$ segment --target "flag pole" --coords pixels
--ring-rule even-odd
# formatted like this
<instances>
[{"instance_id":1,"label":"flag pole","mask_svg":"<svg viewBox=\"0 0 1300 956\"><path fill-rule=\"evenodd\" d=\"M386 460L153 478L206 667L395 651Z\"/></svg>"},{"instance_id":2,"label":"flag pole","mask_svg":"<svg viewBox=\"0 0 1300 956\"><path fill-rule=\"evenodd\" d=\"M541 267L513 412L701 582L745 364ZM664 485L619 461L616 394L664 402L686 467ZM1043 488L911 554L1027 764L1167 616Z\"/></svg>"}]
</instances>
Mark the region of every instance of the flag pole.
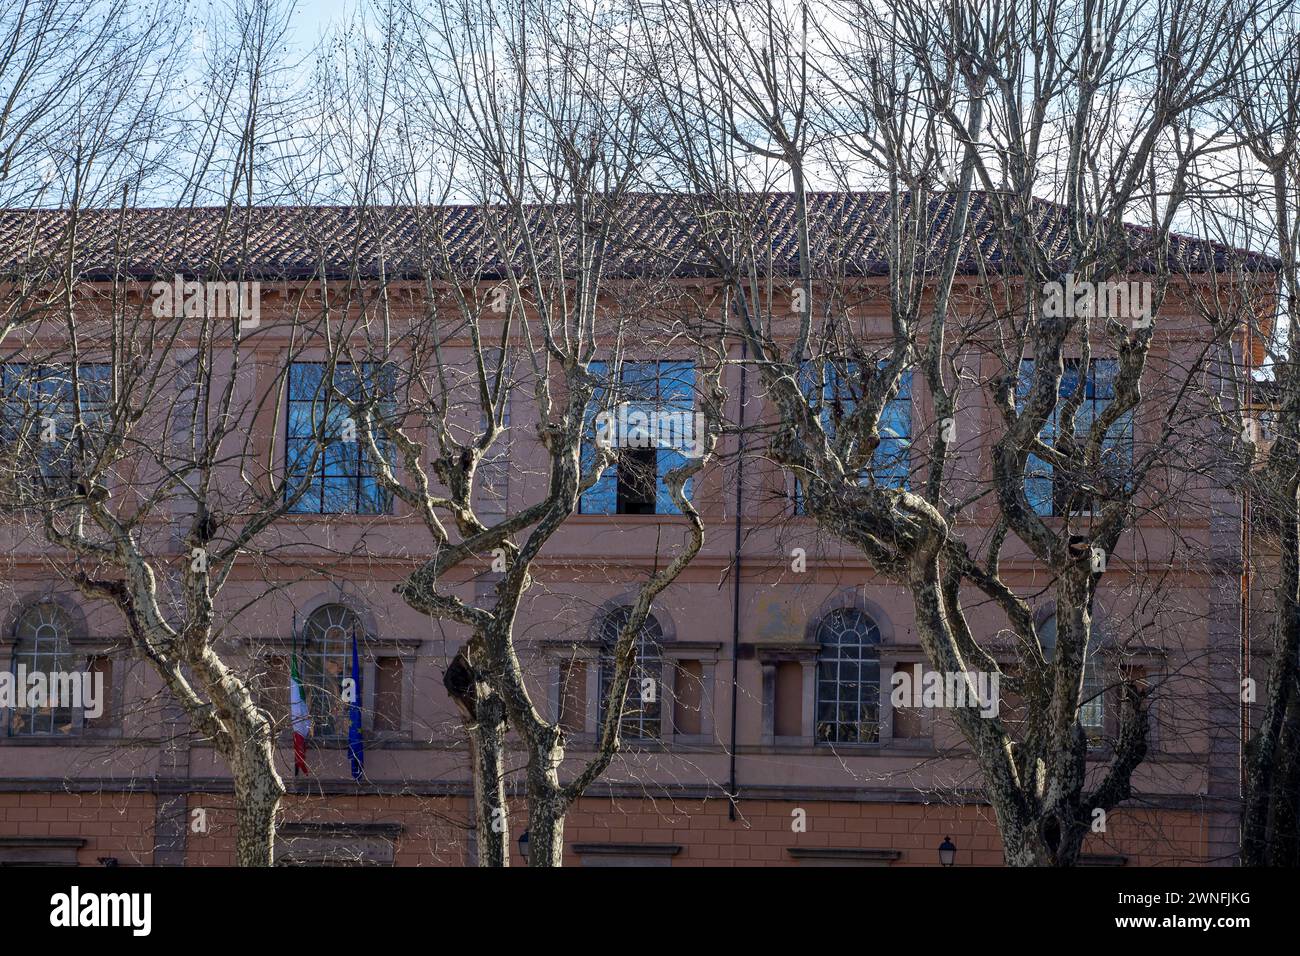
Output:
<instances>
[{"instance_id":1,"label":"flag pole","mask_svg":"<svg viewBox=\"0 0 1300 956\"><path fill-rule=\"evenodd\" d=\"M351 631L351 654L352 700L349 707L349 763L353 779L359 782L364 775L364 752L363 733L361 723L361 676L358 658L358 648L355 619Z\"/></svg>"},{"instance_id":2,"label":"flag pole","mask_svg":"<svg viewBox=\"0 0 1300 956\"><path fill-rule=\"evenodd\" d=\"M296 658L296 606L292 610L291 641L291 656L289 672L289 681L292 682ZM298 762L295 755L294 766L294 775L296 779L299 775L299 771ZM290 720L292 733L293 727L293 716L291 706ZM292 689L290 689L290 697L292 697Z\"/></svg>"}]
</instances>

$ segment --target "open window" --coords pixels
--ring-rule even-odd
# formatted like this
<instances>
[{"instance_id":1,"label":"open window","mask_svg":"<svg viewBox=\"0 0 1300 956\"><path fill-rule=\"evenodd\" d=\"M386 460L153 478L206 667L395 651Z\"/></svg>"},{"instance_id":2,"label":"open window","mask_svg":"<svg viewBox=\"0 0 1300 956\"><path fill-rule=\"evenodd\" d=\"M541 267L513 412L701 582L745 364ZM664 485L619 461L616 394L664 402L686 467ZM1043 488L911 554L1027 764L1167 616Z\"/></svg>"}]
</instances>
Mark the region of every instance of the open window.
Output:
<instances>
[{"instance_id":1,"label":"open window","mask_svg":"<svg viewBox=\"0 0 1300 956\"><path fill-rule=\"evenodd\" d=\"M694 365L688 361L625 361L616 370L605 362L590 362L589 370L603 381L588 410L582 457L583 475L589 474L597 460L597 442L613 447L614 459L591 488L581 496L579 508L581 514L681 514L664 479L668 472L685 464L694 444L701 440L694 414ZM684 491L689 498L692 483L688 480Z\"/></svg>"}]
</instances>

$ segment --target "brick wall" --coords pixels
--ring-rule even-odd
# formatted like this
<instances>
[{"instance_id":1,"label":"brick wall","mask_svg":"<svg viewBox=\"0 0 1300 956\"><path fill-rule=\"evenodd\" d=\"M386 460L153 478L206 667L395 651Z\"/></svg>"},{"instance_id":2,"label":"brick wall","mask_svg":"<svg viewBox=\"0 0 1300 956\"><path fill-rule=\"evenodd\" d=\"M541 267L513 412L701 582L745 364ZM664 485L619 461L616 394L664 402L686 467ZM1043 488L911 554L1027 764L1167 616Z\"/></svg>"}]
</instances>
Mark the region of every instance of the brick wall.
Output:
<instances>
[{"instance_id":1,"label":"brick wall","mask_svg":"<svg viewBox=\"0 0 1300 956\"><path fill-rule=\"evenodd\" d=\"M372 840L386 845L378 848L380 855L391 853L392 864L402 866L464 865L471 857L469 829L470 810L467 798L367 795L322 797L293 795L284 798L280 823L283 832L296 830L303 823L325 830L318 840L344 846L355 840L366 841L363 835L370 827L378 833ZM191 794L189 798L189 814L199 807L206 810L207 833L188 833L185 862L188 866L234 865L235 818L232 795Z\"/></svg>"},{"instance_id":2,"label":"brick wall","mask_svg":"<svg viewBox=\"0 0 1300 956\"><path fill-rule=\"evenodd\" d=\"M78 838L86 842L74 851L79 865L97 865L100 858L110 857L118 860L119 865L150 865L153 860L153 831L156 801L152 794L128 793L70 793L24 792L20 793L0 793L0 838Z\"/></svg>"},{"instance_id":3,"label":"brick wall","mask_svg":"<svg viewBox=\"0 0 1300 956\"><path fill-rule=\"evenodd\" d=\"M879 803L741 800L735 821L729 821L726 801L618 801L586 799L569 815L566 830L566 863L577 866L583 860L574 847L595 844L662 844L682 847L672 858L672 865L814 865L834 859L834 850L898 851L899 857L889 865L937 865L937 846L948 836L958 848L957 865L1002 865L1001 845L989 807ZM1084 852L1098 857L1124 855L1128 865L1174 865L1204 862L1206 851L1205 816L1193 811L1111 813L1105 833L1089 837ZM805 832L794 832L795 809L804 809ZM812 853L799 859L789 851ZM818 858L816 851L832 851Z\"/></svg>"},{"instance_id":4,"label":"brick wall","mask_svg":"<svg viewBox=\"0 0 1300 956\"><path fill-rule=\"evenodd\" d=\"M938 804L741 800L734 822L723 799L688 800L584 798L569 814L566 827L566 865L586 865L631 857L679 866L758 865L813 865L872 862L882 865L936 865L939 842L948 836L958 848L957 865L1001 865L1000 842L988 807ZM322 845L369 847L381 861L400 866L464 865L473 859L468 798L364 795L290 796L283 801L282 831ZM0 793L0 838L79 838L86 842L74 851L78 864L95 866L101 857L115 857L121 865L150 865L153 859L156 800L153 794ZM1084 851L1099 858L1126 856L1128 865L1186 865L1206 861L1208 816L1197 811L1138 811L1111 813L1105 832L1090 836ZM233 865L235 820L231 794L197 794L186 796L184 861L187 866ZM194 830L195 809L205 810L205 831ZM792 826L800 818L806 827L801 833Z\"/></svg>"}]
</instances>

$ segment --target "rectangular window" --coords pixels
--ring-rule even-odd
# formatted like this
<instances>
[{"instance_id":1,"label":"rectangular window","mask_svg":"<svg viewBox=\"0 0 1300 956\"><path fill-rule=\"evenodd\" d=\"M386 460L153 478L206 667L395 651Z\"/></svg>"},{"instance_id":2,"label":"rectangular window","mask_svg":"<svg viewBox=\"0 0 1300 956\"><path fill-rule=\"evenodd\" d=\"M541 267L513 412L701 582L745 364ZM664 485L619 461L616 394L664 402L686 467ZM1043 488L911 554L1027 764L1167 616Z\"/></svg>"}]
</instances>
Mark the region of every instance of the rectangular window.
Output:
<instances>
[{"instance_id":1,"label":"rectangular window","mask_svg":"<svg viewBox=\"0 0 1300 956\"><path fill-rule=\"evenodd\" d=\"M90 679L94 680L97 676L102 681L100 703L101 712L98 717L85 717L85 727L94 730L102 730L113 726L114 715L111 706L113 692L111 659L105 655L96 655L89 659L87 673Z\"/></svg>"},{"instance_id":2,"label":"rectangular window","mask_svg":"<svg viewBox=\"0 0 1300 956\"><path fill-rule=\"evenodd\" d=\"M375 364L336 364L332 386L325 382L325 362L296 362L290 366L286 451L287 474L286 497L291 500L301 491L289 510L295 513L339 514L389 514L392 509L391 495L377 482L375 467L345 403L336 392L358 401L380 394L380 414L394 414L392 377ZM392 455L386 441L379 437L377 443L391 463Z\"/></svg>"},{"instance_id":3,"label":"rectangular window","mask_svg":"<svg viewBox=\"0 0 1300 956\"><path fill-rule=\"evenodd\" d=\"M674 678L673 720L675 733L682 735L697 735L702 732L703 684L703 663L698 660L681 660L676 663L676 671Z\"/></svg>"},{"instance_id":4,"label":"rectangular window","mask_svg":"<svg viewBox=\"0 0 1300 956\"><path fill-rule=\"evenodd\" d=\"M906 489L909 485L912 430L912 372L909 368L902 373L898 390L895 396L884 405L879 424L879 434L880 442L874 453L871 469L877 483L899 489Z\"/></svg>"},{"instance_id":5,"label":"rectangular window","mask_svg":"<svg viewBox=\"0 0 1300 956\"><path fill-rule=\"evenodd\" d=\"M589 370L605 383L597 389L588 412L581 465L585 475L595 466L596 415L606 411L614 430L608 432L617 453L615 461L605 469L598 481L580 497L579 511L583 514L681 514L664 480L665 474L687 462L682 436L692 436L696 442L704 436L681 430L685 427L694 428L694 363L687 361L623 362L617 384L609 382L612 372L607 362L590 362ZM688 480L683 491L690 497L692 481Z\"/></svg>"},{"instance_id":6,"label":"rectangular window","mask_svg":"<svg viewBox=\"0 0 1300 956\"><path fill-rule=\"evenodd\" d=\"M1107 683L1103 675L1099 661L1089 660L1085 666L1083 683L1080 698L1079 719L1091 745L1095 746L1102 741L1106 724L1106 713L1105 700Z\"/></svg>"},{"instance_id":7,"label":"rectangular window","mask_svg":"<svg viewBox=\"0 0 1300 956\"><path fill-rule=\"evenodd\" d=\"M784 661L777 664L775 676L773 729L774 735L780 737L801 737L803 730L803 667L798 661Z\"/></svg>"},{"instance_id":8,"label":"rectangular window","mask_svg":"<svg viewBox=\"0 0 1300 956\"><path fill-rule=\"evenodd\" d=\"M401 658L392 656L376 657L375 664L375 689L373 726L375 731L400 731L402 724L402 699L403 665Z\"/></svg>"},{"instance_id":9,"label":"rectangular window","mask_svg":"<svg viewBox=\"0 0 1300 956\"><path fill-rule=\"evenodd\" d=\"M278 727L283 730L291 727L291 716L288 686L290 678L290 668L288 658L280 655L265 657L265 666L253 673L258 692L260 706L270 714Z\"/></svg>"},{"instance_id":10,"label":"rectangular window","mask_svg":"<svg viewBox=\"0 0 1300 956\"><path fill-rule=\"evenodd\" d=\"M913 740L922 739L928 736L923 709L906 706L895 705L892 710L893 719L892 728L892 737L896 740ZM893 674L906 673L908 678L907 688L923 687L924 667L918 663L904 663L895 665ZM891 693L893 684L891 679Z\"/></svg>"},{"instance_id":11,"label":"rectangular window","mask_svg":"<svg viewBox=\"0 0 1300 956\"><path fill-rule=\"evenodd\" d=\"M858 480L861 485L873 483L896 489L905 489L909 487L912 434L912 369L906 369L901 375L897 392L882 409L878 427L879 441L872 454L871 463L860 471ZM836 432L836 423L851 414L861 398L861 384L858 378L856 363L848 362L842 370L827 362L825 380L819 384L813 379L815 364L808 362L803 364L800 375L803 391L815 408L820 410L821 425L833 442ZM797 485L795 491L795 514L804 512ZM855 450L845 449L850 455Z\"/></svg>"},{"instance_id":12,"label":"rectangular window","mask_svg":"<svg viewBox=\"0 0 1300 956\"><path fill-rule=\"evenodd\" d=\"M497 440L481 460L477 473L476 484L476 504L481 516L505 516L508 510L510 470L513 459L510 426L510 396L508 392L502 410L502 423L506 430L504 435ZM480 409L479 433L485 433L488 428L488 411Z\"/></svg>"},{"instance_id":13,"label":"rectangular window","mask_svg":"<svg viewBox=\"0 0 1300 956\"><path fill-rule=\"evenodd\" d=\"M1028 501L1037 514L1045 516L1063 515L1072 509L1076 513L1085 513L1093 506L1093 499L1080 491L1080 486L1122 488L1131 475L1133 464L1133 419L1131 410L1121 415L1104 437L1098 474L1071 476L1057 471L1052 464L1032 455L1027 459L1025 485ZM1114 388L1119 362L1114 359L1094 359L1089 362L1082 401L1075 418L1075 436L1085 440L1097 418L1114 399ZM1081 359L1066 359L1058 391L1058 404L1043 426L1039 437L1049 446L1055 445L1059 427L1060 403L1074 395L1081 372ZM1016 397L1018 413L1021 409L1032 385L1034 361L1026 358L1021 364Z\"/></svg>"},{"instance_id":14,"label":"rectangular window","mask_svg":"<svg viewBox=\"0 0 1300 956\"><path fill-rule=\"evenodd\" d=\"M1111 709L1113 726L1108 729L1117 737L1124 723L1131 719L1133 709L1139 703L1135 696L1144 699L1149 723L1148 736L1148 748L1153 751L1159 748L1160 742L1159 724L1154 700L1150 697L1153 686L1152 676L1144 665L1128 665L1121 668L1119 676L1120 684L1116 690L1115 704Z\"/></svg>"},{"instance_id":15,"label":"rectangular window","mask_svg":"<svg viewBox=\"0 0 1300 956\"><path fill-rule=\"evenodd\" d=\"M570 733L581 733L585 731L586 711L586 680L587 670L585 661L571 660L563 663L560 670L560 711L558 723L563 730Z\"/></svg>"},{"instance_id":16,"label":"rectangular window","mask_svg":"<svg viewBox=\"0 0 1300 956\"><path fill-rule=\"evenodd\" d=\"M7 363L0 366L0 393L3 397L3 415L0 421L0 443L9 444L20 441L33 448L42 473L48 478L58 475L69 477L81 472L77 464L83 452L93 459L107 421L111 400L112 368L108 363L87 363L78 367L75 379L69 366Z\"/></svg>"}]
</instances>

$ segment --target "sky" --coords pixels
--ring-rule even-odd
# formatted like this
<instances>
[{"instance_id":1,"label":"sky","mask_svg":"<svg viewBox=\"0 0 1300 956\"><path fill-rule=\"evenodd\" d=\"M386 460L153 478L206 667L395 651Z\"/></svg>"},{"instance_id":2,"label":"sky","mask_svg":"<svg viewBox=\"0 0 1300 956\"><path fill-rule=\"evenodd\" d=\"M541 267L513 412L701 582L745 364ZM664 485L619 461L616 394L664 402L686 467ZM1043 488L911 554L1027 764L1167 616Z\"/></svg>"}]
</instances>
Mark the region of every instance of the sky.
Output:
<instances>
[{"instance_id":1,"label":"sky","mask_svg":"<svg viewBox=\"0 0 1300 956\"><path fill-rule=\"evenodd\" d=\"M346 21L359 5L358 0L297 0L297 13L293 20L294 42L304 49L308 49L318 41L321 35L332 27Z\"/></svg>"}]
</instances>

